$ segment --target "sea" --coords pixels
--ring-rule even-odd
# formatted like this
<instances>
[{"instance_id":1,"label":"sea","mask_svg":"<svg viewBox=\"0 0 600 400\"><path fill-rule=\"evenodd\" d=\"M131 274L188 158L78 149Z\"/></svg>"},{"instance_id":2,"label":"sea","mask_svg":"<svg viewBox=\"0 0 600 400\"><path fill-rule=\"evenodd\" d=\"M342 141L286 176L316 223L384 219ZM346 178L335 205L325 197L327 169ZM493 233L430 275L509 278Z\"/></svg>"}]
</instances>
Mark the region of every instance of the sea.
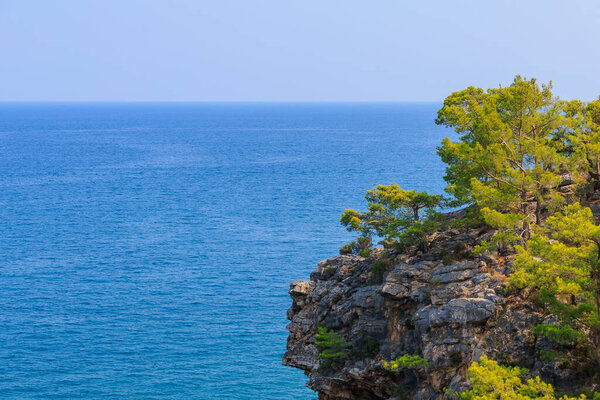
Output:
<instances>
[{"instance_id":1,"label":"sea","mask_svg":"<svg viewBox=\"0 0 600 400\"><path fill-rule=\"evenodd\" d=\"M337 255L340 246L356 237L338 223L344 208L365 209L365 191L379 184L398 183L401 187L442 194L444 166L436 154L436 145L454 132L434 124L438 103L0 103L0 399L313 399L317 396L304 385L308 381L302 371L280 365L286 346L286 311L290 305L289 282L306 279L319 261Z\"/></svg>"}]
</instances>

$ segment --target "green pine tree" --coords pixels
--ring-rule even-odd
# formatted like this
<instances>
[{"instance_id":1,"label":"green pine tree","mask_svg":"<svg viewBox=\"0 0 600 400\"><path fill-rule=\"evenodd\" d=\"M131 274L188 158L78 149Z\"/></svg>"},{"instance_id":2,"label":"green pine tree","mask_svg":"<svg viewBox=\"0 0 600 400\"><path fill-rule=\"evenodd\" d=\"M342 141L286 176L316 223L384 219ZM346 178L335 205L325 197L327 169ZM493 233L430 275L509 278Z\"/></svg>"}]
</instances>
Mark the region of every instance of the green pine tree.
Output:
<instances>
[{"instance_id":1,"label":"green pine tree","mask_svg":"<svg viewBox=\"0 0 600 400\"><path fill-rule=\"evenodd\" d=\"M334 367L338 362L348 357L344 351L347 347L347 343L341 335L325 327L319 326L316 336L316 341L315 343L319 351L319 356L322 360L321 367L326 369Z\"/></svg>"},{"instance_id":2,"label":"green pine tree","mask_svg":"<svg viewBox=\"0 0 600 400\"><path fill-rule=\"evenodd\" d=\"M535 328L537 333L545 335L550 339L561 344L584 343L592 347L598 366L598 373L600 377L600 226L596 225L590 208L582 208L578 203L565 207L564 210L547 219L544 232L536 235L529 240L527 248L517 247L518 255L514 263L514 272L509 281L512 286L520 288L531 287L539 289L540 297L547 307L548 311L559 319L559 325L541 325Z\"/></svg>"},{"instance_id":3,"label":"green pine tree","mask_svg":"<svg viewBox=\"0 0 600 400\"><path fill-rule=\"evenodd\" d=\"M472 363L468 371L472 387L472 389L460 394L460 400L532 400L536 399L545 400L585 400L586 396L583 395L576 398L565 395L561 397L557 394L552 386L542 381L538 375L534 378L526 379L527 369L516 367L508 367L502 366L484 356L477 362ZM593 400L599 399L599 396L594 396Z\"/></svg>"},{"instance_id":4,"label":"green pine tree","mask_svg":"<svg viewBox=\"0 0 600 400\"><path fill-rule=\"evenodd\" d=\"M578 171L588 178L592 188L596 190L600 189L600 99L587 103L577 100L570 101L564 103L564 108L567 122L564 133L561 138L562 151L571 158L572 171Z\"/></svg>"},{"instance_id":5,"label":"green pine tree","mask_svg":"<svg viewBox=\"0 0 600 400\"><path fill-rule=\"evenodd\" d=\"M422 211L426 214L431 214L435 208L440 205L443 199L441 195L430 195L426 192L417 192L413 190L404 190L394 183L387 186L379 185L374 189L368 190L365 197L368 203L368 211L362 212L348 209L342 214L340 222L349 230L359 232L362 236L370 238L374 235L385 240L396 239L407 244L414 244L422 240L429 230L433 227L431 221L425 221Z\"/></svg>"},{"instance_id":6,"label":"green pine tree","mask_svg":"<svg viewBox=\"0 0 600 400\"><path fill-rule=\"evenodd\" d=\"M532 234L532 220L539 225L542 221L542 210L546 207L562 203L563 199L555 190L561 181L561 167L565 165L566 159L556 146L556 136L564 132L565 120L561 102L551 94L551 84L539 86L535 79L527 80L518 75L510 86L484 90L471 87L447 96L435 122L455 129L460 136L459 143L445 138L438 152L444 162L448 164L445 177L448 184L447 190L461 203L477 202L487 223L500 229L496 241L522 241Z\"/></svg>"}]
</instances>

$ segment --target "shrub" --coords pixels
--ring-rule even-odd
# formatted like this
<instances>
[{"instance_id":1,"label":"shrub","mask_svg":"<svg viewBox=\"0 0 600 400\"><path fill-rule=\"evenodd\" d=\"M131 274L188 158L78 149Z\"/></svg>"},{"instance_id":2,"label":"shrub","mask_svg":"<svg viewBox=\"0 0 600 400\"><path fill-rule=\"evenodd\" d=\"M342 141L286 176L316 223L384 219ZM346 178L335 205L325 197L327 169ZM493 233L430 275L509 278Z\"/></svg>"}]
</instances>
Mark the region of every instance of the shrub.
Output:
<instances>
[{"instance_id":1,"label":"shrub","mask_svg":"<svg viewBox=\"0 0 600 400\"><path fill-rule=\"evenodd\" d=\"M366 258L369 257L372 251L372 249L365 249L358 252L359 255Z\"/></svg>"},{"instance_id":2,"label":"shrub","mask_svg":"<svg viewBox=\"0 0 600 400\"><path fill-rule=\"evenodd\" d=\"M427 360L417 355L404 354L404 355L396 359L389 362L385 361L382 361L383 368L393 371L397 371L401 368L416 369L425 370L430 366Z\"/></svg>"},{"instance_id":3,"label":"shrub","mask_svg":"<svg viewBox=\"0 0 600 400\"><path fill-rule=\"evenodd\" d=\"M559 352L555 350L540 350L539 355L539 359L542 361L549 361L554 360L558 358L562 358L562 353Z\"/></svg>"},{"instance_id":4,"label":"shrub","mask_svg":"<svg viewBox=\"0 0 600 400\"><path fill-rule=\"evenodd\" d=\"M383 281L384 275L388 268L389 264L389 263L381 259L374 262L371 268L371 282L377 284L381 284Z\"/></svg>"},{"instance_id":5,"label":"shrub","mask_svg":"<svg viewBox=\"0 0 600 400\"><path fill-rule=\"evenodd\" d=\"M372 241L370 237L359 236L355 241L348 243L341 247L339 251L340 255L352 254L356 254L360 255L364 257L368 257L372 249Z\"/></svg>"},{"instance_id":6,"label":"shrub","mask_svg":"<svg viewBox=\"0 0 600 400\"><path fill-rule=\"evenodd\" d=\"M353 248L351 243L347 243L341 247L339 251L339 254L342 255L352 254L353 252Z\"/></svg>"},{"instance_id":7,"label":"shrub","mask_svg":"<svg viewBox=\"0 0 600 400\"><path fill-rule=\"evenodd\" d=\"M341 335L325 327L318 327L318 331L316 335L316 341L315 343L319 351L319 356L322 360L321 367L327 369L334 367L338 362L348 357L344 352L347 346L347 343Z\"/></svg>"},{"instance_id":8,"label":"shrub","mask_svg":"<svg viewBox=\"0 0 600 400\"><path fill-rule=\"evenodd\" d=\"M419 372L423 372L428 369L429 365L428 361L420 356L414 355L404 354L404 355L394 360L388 362L386 361L382 361L382 366L386 369L396 372L401 369L406 369L411 371L413 377L417 387L419 386Z\"/></svg>"},{"instance_id":9,"label":"shrub","mask_svg":"<svg viewBox=\"0 0 600 400\"><path fill-rule=\"evenodd\" d=\"M485 400L489 399L510 400L516 399L525 400L535 399L554 400L575 400L576 398L567 396L559 397L554 391L552 385L545 383L537 375L535 378L524 380L528 370L523 368L500 366L496 361L490 360L484 356L479 363L474 362L469 369L469 375L473 389L465 392L460 395L460 399L465 400ZM579 398L581 400L587 398L584 396Z\"/></svg>"},{"instance_id":10,"label":"shrub","mask_svg":"<svg viewBox=\"0 0 600 400\"><path fill-rule=\"evenodd\" d=\"M447 225L452 228L459 229L469 228L480 227L485 225L485 221L479 207L475 204L466 208L464 217L449 221Z\"/></svg>"}]
</instances>

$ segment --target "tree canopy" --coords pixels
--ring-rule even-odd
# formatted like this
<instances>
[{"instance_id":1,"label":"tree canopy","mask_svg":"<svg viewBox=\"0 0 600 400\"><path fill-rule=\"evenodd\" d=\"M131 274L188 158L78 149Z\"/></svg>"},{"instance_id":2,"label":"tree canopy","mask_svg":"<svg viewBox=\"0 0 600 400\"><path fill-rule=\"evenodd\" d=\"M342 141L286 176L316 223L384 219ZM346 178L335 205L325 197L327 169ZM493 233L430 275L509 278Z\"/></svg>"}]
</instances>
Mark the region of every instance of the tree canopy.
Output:
<instances>
[{"instance_id":1,"label":"tree canopy","mask_svg":"<svg viewBox=\"0 0 600 400\"><path fill-rule=\"evenodd\" d=\"M421 212L431 213L444 199L439 195L430 195L426 192L417 192L413 190L404 190L394 183L387 186L379 184L375 189L368 190L365 197L368 203L368 209L365 213L346 208L339 221L349 230L358 232L365 237L377 236L383 239L394 239L403 241L412 240L416 237L425 224Z\"/></svg>"},{"instance_id":2,"label":"tree canopy","mask_svg":"<svg viewBox=\"0 0 600 400\"><path fill-rule=\"evenodd\" d=\"M534 216L536 225L541 223L543 207L550 203L562 203L563 199L555 190L560 183L562 169L566 163L566 157L555 145L556 139L565 131L565 117L561 103L551 92L552 84L539 86L535 79L526 80L518 75L510 86L484 90L472 87L453 93L445 99L443 107L438 111L436 123L456 130L460 139L457 143L445 138L437 151L447 166L445 179L448 183L447 190L460 203L477 202L488 222L500 227L504 221L497 221L500 215L488 216L491 209L503 214L511 225L518 219L523 237L527 238L530 233L530 215Z\"/></svg>"},{"instance_id":3,"label":"tree canopy","mask_svg":"<svg viewBox=\"0 0 600 400\"><path fill-rule=\"evenodd\" d=\"M487 89L471 87L449 94L437 114L436 123L455 130L459 140L444 139L437 152L446 166L446 191L452 198L404 189L395 184L377 186L365 194L369 209L363 212L346 209L340 223L361 235L356 243L371 244L372 237L394 240L406 245L427 244L427 236L439 227L435 210L444 203L453 206L468 204L494 231L492 239L481 244L476 250L483 252L496 250L513 254L509 286L515 289L531 288L548 318L533 331L553 341L560 351L582 347L596 367L596 381L600 376L600 239L599 212L594 215L590 206L597 210L600 199L600 98L587 103L579 100L562 101L552 93L552 84L539 84L536 80L516 76L510 85ZM464 399L572 399L558 396L551 386L536 378L527 379L527 371L516 367L504 367L484 357L478 363L474 363L469 371L473 389L460 395ZM399 368L412 359L389 363L388 368Z\"/></svg>"},{"instance_id":4,"label":"tree canopy","mask_svg":"<svg viewBox=\"0 0 600 400\"><path fill-rule=\"evenodd\" d=\"M591 210L576 203L565 207L564 211L557 213L546 220L546 227L530 240L527 249L521 246L517 247L518 255L514 263L514 273L509 280L512 285L519 288L532 287L540 289L540 297L547 306L549 311L558 318L558 324L537 326L536 331L561 344L586 343L592 346L599 366L600 363L600 226L596 225Z\"/></svg>"},{"instance_id":5,"label":"tree canopy","mask_svg":"<svg viewBox=\"0 0 600 400\"><path fill-rule=\"evenodd\" d=\"M587 104L578 100L566 101L563 106L567 121L566 128L563 134L560 138L562 142L562 150L564 154L570 156L571 160L571 166L570 170L575 173L584 174L589 174L592 188L597 190L600 189L600 98Z\"/></svg>"},{"instance_id":6,"label":"tree canopy","mask_svg":"<svg viewBox=\"0 0 600 400\"><path fill-rule=\"evenodd\" d=\"M539 376L532 378L526 379L527 369L516 367L507 367L498 365L498 363L483 356L479 362L474 362L471 366L468 371L471 383L473 387L471 390L461 393L460 400L531 400L535 399L552 400L573 400L577 399L581 400L585 400L586 396L583 395L579 397L559 396L551 385L542 381ZM594 400L598 398L594 396Z\"/></svg>"}]
</instances>

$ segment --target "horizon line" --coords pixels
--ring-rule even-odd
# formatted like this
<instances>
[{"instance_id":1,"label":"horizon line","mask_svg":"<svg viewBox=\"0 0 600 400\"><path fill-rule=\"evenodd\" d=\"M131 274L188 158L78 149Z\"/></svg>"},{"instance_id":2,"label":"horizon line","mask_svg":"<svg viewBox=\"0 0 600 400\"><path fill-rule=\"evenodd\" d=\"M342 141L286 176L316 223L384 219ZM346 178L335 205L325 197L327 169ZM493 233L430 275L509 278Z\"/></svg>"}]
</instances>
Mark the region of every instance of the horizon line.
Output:
<instances>
[{"instance_id":1,"label":"horizon line","mask_svg":"<svg viewBox=\"0 0 600 400\"><path fill-rule=\"evenodd\" d=\"M18 103L53 103L58 104L71 103L69 104L78 103L145 103L151 104L161 103L186 104L194 103L199 104L203 103L208 104L289 104L387 104L410 103L440 103L444 100L338 100L247 100L0 100L0 104L4 104L9 103L13 104Z\"/></svg>"}]
</instances>

